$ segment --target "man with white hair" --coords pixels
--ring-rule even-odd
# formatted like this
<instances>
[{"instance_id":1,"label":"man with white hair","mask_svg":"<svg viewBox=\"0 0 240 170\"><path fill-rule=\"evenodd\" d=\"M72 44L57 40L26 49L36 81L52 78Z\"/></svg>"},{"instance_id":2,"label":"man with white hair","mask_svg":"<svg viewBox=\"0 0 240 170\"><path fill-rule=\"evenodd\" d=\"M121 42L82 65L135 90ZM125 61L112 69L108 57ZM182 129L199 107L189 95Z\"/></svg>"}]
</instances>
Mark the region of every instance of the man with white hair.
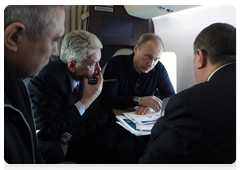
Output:
<instances>
[{"instance_id":1,"label":"man with white hair","mask_svg":"<svg viewBox=\"0 0 240 170\"><path fill-rule=\"evenodd\" d=\"M28 85L34 113L37 131L39 129L38 136L40 150L46 163L58 163L64 161L66 156L67 161L81 162L79 154L86 154L79 151L86 146L80 142L84 141L83 137L84 133L89 134L85 131L92 131L99 127L107 118L107 114L101 114L100 107L96 102L90 108L90 106L100 93L102 89L103 78L100 72L101 68L99 64L101 57L101 51L102 45L99 39L94 34L81 30L75 30L65 35L62 43L60 57L56 60L51 62L41 71L37 77L31 80ZM88 81L93 79L97 80L97 84L93 85L89 85ZM97 109L93 107L97 105Z\"/></svg>"}]
</instances>

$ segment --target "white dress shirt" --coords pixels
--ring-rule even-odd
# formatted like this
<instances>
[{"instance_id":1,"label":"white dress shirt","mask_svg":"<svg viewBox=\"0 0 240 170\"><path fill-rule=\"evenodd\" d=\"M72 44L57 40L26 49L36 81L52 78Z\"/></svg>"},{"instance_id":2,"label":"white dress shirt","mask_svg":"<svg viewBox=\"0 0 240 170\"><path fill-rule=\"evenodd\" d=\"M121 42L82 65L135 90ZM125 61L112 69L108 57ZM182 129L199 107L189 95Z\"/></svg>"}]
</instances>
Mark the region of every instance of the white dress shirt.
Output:
<instances>
[{"instance_id":1,"label":"white dress shirt","mask_svg":"<svg viewBox=\"0 0 240 170\"><path fill-rule=\"evenodd\" d=\"M208 78L207 81L211 80L210 79L214 74L216 72L220 69L223 68L223 67L233 63L232 61L232 63L228 63L224 65L223 65L218 68L213 72L211 74Z\"/></svg>"}]
</instances>

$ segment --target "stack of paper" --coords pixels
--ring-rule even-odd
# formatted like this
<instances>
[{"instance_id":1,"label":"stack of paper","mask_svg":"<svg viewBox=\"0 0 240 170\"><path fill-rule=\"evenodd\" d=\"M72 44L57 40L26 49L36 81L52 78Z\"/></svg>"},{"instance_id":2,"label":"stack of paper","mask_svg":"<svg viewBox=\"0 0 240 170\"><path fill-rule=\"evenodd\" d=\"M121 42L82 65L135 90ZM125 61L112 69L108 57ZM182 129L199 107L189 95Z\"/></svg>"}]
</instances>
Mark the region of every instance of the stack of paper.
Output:
<instances>
[{"instance_id":1,"label":"stack of paper","mask_svg":"<svg viewBox=\"0 0 240 170\"><path fill-rule=\"evenodd\" d=\"M137 115L134 110L134 112L131 112L123 113L123 115L116 115L116 117L119 121L117 123L129 131L137 136L147 135L151 134L151 129L152 129L154 125L161 116L163 111L163 113L165 113L165 109L168 102L169 98L166 98L163 100L162 109L160 112L156 112L153 110L149 111L151 112L145 115Z\"/></svg>"},{"instance_id":2,"label":"stack of paper","mask_svg":"<svg viewBox=\"0 0 240 170\"><path fill-rule=\"evenodd\" d=\"M129 131L137 136L148 135L151 133L151 130L154 125L159 118L160 118L161 114L160 112L151 112L145 115L138 115L134 112L130 112L126 113L123 113L123 116L119 115L115 117L120 121L116 123L118 123L119 124Z\"/></svg>"}]
</instances>

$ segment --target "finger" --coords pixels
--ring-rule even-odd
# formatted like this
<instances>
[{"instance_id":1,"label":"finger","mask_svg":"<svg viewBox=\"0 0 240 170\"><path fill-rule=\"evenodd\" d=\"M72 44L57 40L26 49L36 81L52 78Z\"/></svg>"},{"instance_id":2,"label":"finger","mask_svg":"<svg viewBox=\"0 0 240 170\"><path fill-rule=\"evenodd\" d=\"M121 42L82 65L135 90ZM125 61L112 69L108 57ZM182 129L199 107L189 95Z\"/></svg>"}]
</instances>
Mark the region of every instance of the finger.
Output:
<instances>
[{"instance_id":1,"label":"finger","mask_svg":"<svg viewBox=\"0 0 240 170\"><path fill-rule=\"evenodd\" d=\"M154 102L152 107L151 108L156 112L160 111L161 107L160 103Z\"/></svg>"},{"instance_id":2,"label":"finger","mask_svg":"<svg viewBox=\"0 0 240 170\"><path fill-rule=\"evenodd\" d=\"M140 115L144 115L145 111L145 109L141 109Z\"/></svg>"},{"instance_id":3,"label":"finger","mask_svg":"<svg viewBox=\"0 0 240 170\"><path fill-rule=\"evenodd\" d=\"M161 106L163 102L161 101L163 100L160 100Z\"/></svg>"},{"instance_id":4,"label":"finger","mask_svg":"<svg viewBox=\"0 0 240 170\"><path fill-rule=\"evenodd\" d=\"M145 114L149 113L150 109L147 107L142 107L141 111L141 115L145 115Z\"/></svg>"},{"instance_id":5,"label":"finger","mask_svg":"<svg viewBox=\"0 0 240 170\"><path fill-rule=\"evenodd\" d=\"M150 109L148 108L146 108L143 114L145 115L149 113L150 111Z\"/></svg>"},{"instance_id":6,"label":"finger","mask_svg":"<svg viewBox=\"0 0 240 170\"><path fill-rule=\"evenodd\" d=\"M156 102L156 108L157 110L155 111L160 111L161 107L161 105L159 101L157 104Z\"/></svg>"},{"instance_id":7,"label":"finger","mask_svg":"<svg viewBox=\"0 0 240 170\"><path fill-rule=\"evenodd\" d=\"M136 110L136 112L135 113L139 115L142 115L143 109L143 107L139 106Z\"/></svg>"},{"instance_id":8,"label":"finger","mask_svg":"<svg viewBox=\"0 0 240 170\"><path fill-rule=\"evenodd\" d=\"M162 108L162 102L160 103L160 107L159 112Z\"/></svg>"},{"instance_id":9,"label":"finger","mask_svg":"<svg viewBox=\"0 0 240 170\"><path fill-rule=\"evenodd\" d=\"M98 83L102 83L103 81L102 73L100 72L99 71L99 75L97 79L98 79Z\"/></svg>"},{"instance_id":10,"label":"finger","mask_svg":"<svg viewBox=\"0 0 240 170\"><path fill-rule=\"evenodd\" d=\"M158 110L157 105L158 102L153 98L152 99L150 103L149 107L155 111L157 111Z\"/></svg>"},{"instance_id":11,"label":"finger","mask_svg":"<svg viewBox=\"0 0 240 170\"><path fill-rule=\"evenodd\" d=\"M140 114L139 109L138 107L135 112L135 114L139 115Z\"/></svg>"},{"instance_id":12,"label":"finger","mask_svg":"<svg viewBox=\"0 0 240 170\"><path fill-rule=\"evenodd\" d=\"M85 77L83 77L83 80L84 84L88 84L88 79Z\"/></svg>"},{"instance_id":13,"label":"finger","mask_svg":"<svg viewBox=\"0 0 240 170\"><path fill-rule=\"evenodd\" d=\"M100 71L98 75L100 79L100 76L102 79L102 73Z\"/></svg>"},{"instance_id":14,"label":"finger","mask_svg":"<svg viewBox=\"0 0 240 170\"><path fill-rule=\"evenodd\" d=\"M162 100L160 100L159 105L159 112L162 108Z\"/></svg>"},{"instance_id":15,"label":"finger","mask_svg":"<svg viewBox=\"0 0 240 170\"><path fill-rule=\"evenodd\" d=\"M159 97L153 96L153 100L156 102L160 102L161 103L162 102L161 99L157 98Z\"/></svg>"},{"instance_id":16,"label":"finger","mask_svg":"<svg viewBox=\"0 0 240 170\"><path fill-rule=\"evenodd\" d=\"M161 104L159 103L158 102L155 106L156 110L154 111L159 112L161 109Z\"/></svg>"},{"instance_id":17,"label":"finger","mask_svg":"<svg viewBox=\"0 0 240 170\"><path fill-rule=\"evenodd\" d=\"M140 105L136 110L136 114L141 115L142 111L142 107Z\"/></svg>"},{"instance_id":18,"label":"finger","mask_svg":"<svg viewBox=\"0 0 240 170\"><path fill-rule=\"evenodd\" d=\"M155 104L155 106L158 112L159 111L160 111L162 107L162 99L161 101L158 97L155 101L156 106Z\"/></svg>"}]
</instances>

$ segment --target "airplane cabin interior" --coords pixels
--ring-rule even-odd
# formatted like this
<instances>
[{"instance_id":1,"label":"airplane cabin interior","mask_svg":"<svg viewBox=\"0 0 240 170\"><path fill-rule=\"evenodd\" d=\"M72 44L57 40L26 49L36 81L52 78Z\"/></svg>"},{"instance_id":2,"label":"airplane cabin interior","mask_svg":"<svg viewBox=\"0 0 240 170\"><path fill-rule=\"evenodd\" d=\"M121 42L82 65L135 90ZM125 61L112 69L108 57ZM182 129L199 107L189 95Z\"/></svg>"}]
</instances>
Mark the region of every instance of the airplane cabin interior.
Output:
<instances>
[{"instance_id":1,"label":"airplane cabin interior","mask_svg":"<svg viewBox=\"0 0 240 170\"><path fill-rule=\"evenodd\" d=\"M165 48L160 60L166 68L176 93L190 87L196 83L193 73L193 68L192 64L194 55L193 52L193 43L194 39L200 30L214 22L226 22L236 26L236 9L232 6L223 6L219 5L212 6L190 5L111 5L107 6L95 5L90 5L89 10L89 20L87 26L88 31L94 33L101 41L103 45L102 56L100 63L103 73L105 66L111 57L122 54L130 54L133 52L133 48L139 37L144 33L154 33L160 36L163 41ZM126 138L118 145L119 152L120 152L127 148L134 148L134 139ZM122 155L128 156L123 152ZM128 155L130 158L134 155Z\"/></svg>"},{"instance_id":2,"label":"airplane cabin interior","mask_svg":"<svg viewBox=\"0 0 240 170\"><path fill-rule=\"evenodd\" d=\"M104 74L105 68L110 59L118 55L128 55L133 53L134 46L137 42L140 36L145 33L155 33L162 39L164 46L164 51L159 60L163 64L166 69L176 94L195 85L196 81L194 75L193 61L194 57L193 42L200 31L211 24L218 22L231 24L236 28L236 8L231 5L71 5L70 9L66 9L65 28L65 33L78 29L84 29L96 35L100 40L103 46L101 50L101 59L99 63L101 67L102 74ZM123 156L129 158L129 163L136 162L135 157L136 155L136 159L143 154L144 150L133 150L143 144L141 140L137 140L131 135L128 137L123 139L118 145L118 152ZM58 44L58 54L60 54L61 44L61 40ZM27 84L31 78L27 78L23 81ZM52 56L49 60L55 60L57 56ZM79 13L79 8L83 9L83 12ZM131 154L126 155L126 151Z\"/></svg>"},{"instance_id":3,"label":"airplane cabin interior","mask_svg":"<svg viewBox=\"0 0 240 170\"><path fill-rule=\"evenodd\" d=\"M101 41L103 45L102 51L102 57L100 61L100 66L103 68L110 58L114 56L115 53L120 54L118 50L122 49L123 54L130 54L139 37L144 33L154 33L160 36L164 44L165 48L160 60L163 63L167 70L175 91L178 92L190 87L196 83L193 73L193 68L192 63L194 55L193 54L193 43L194 39L200 30L214 22L225 22L236 26L236 10L234 6L228 5L89 5L87 10L88 14L88 20L86 26L88 31L94 33Z\"/></svg>"}]
</instances>

